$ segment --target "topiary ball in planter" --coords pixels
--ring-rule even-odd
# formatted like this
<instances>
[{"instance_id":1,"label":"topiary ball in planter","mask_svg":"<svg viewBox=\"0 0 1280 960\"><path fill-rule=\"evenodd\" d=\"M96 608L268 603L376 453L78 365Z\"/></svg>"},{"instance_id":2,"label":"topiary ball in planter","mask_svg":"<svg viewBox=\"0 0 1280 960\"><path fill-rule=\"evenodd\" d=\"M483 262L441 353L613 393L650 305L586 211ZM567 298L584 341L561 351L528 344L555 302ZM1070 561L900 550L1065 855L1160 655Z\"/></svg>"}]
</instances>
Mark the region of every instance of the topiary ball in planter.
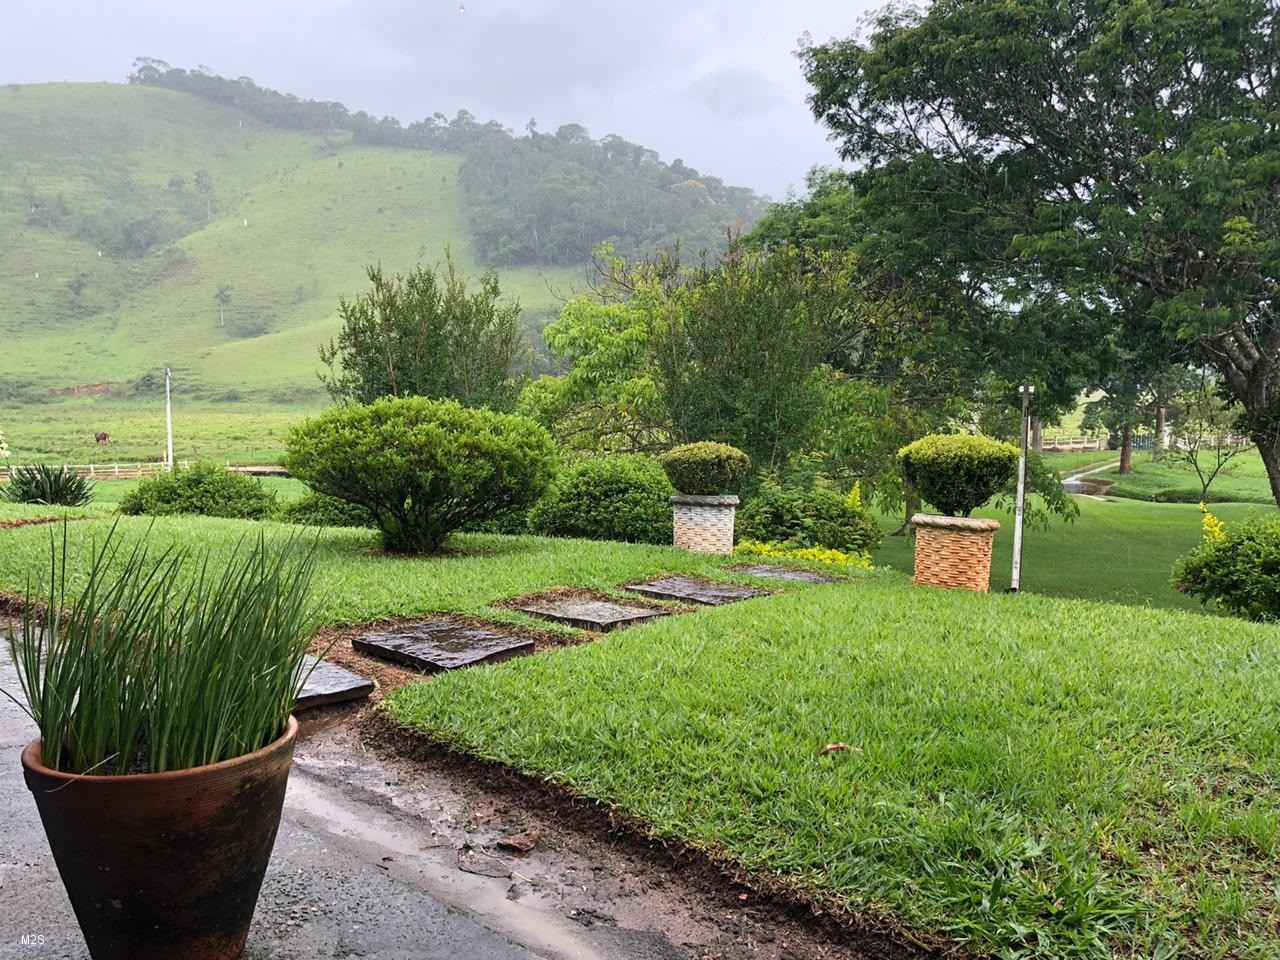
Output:
<instances>
[{"instance_id":1,"label":"topiary ball in planter","mask_svg":"<svg viewBox=\"0 0 1280 960\"><path fill-rule=\"evenodd\" d=\"M899 450L904 477L922 500L938 508L945 516L917 514L911 519L916 531L915 583L967 589L984 592L989 588L990 566L994 535L999 526L996 521L970 518L971 512L984 504L1010 481L1018 467L1019 451L1013 445L985 437L959 434L927 436Z\"/></svg>"},{"instance_id":2,"label":"topiary ball in planter","mask_svg":"<svg viewBox=\"0 0 1280 960\"><path fill-rule=\"evenodd\" d=\"M751 471L751 459L742 451L730 445L712 442L695 442L674 447L661 455L659 461L675 489L681 494L710 496L736 494Z\"/></svg>"},{"instance_id":3,"label":"topiary ball in planter","mask_svg":"<svg viewBox=\"0 0 1280 960\"><path fill-rule=\"evenodd\" d=\"M697 552L727 554L733 551L735 510L739 501L736 492L751 470L751 461L743 451L723 443L699 442L675 447L660 456L659 461L677 492L670 500L673 510L673 541L675 546Z\"/></svg>"},{"instance_id":4,"label":"topiary ball in planter","mask_svg":"<svg viewBox=\"0 0 1280 960\"><path fill-rule=\"evenodd\" d=\"M934 506L944 515L966 517L985 503L1010 481L1017 467L1020 451L1011 444L980 436L957 434L927 436L904 447L899 451L904 477L924 501Z\"/></svg>"}]
</instances>

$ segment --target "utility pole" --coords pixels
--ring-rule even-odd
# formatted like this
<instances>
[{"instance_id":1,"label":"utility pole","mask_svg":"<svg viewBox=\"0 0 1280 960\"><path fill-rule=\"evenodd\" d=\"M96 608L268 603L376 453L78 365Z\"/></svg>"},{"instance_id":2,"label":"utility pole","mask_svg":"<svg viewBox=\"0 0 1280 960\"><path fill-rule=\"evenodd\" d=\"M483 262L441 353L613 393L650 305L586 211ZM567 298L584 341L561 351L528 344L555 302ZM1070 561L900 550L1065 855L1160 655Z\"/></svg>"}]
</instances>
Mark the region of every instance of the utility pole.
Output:
<instances>
[{"instance_id":1,"label":"utility pole","mask_svg":"<svg viewBox=\"0 0 1280 960\"><path fill-rule=\"evenodd\" d=\"M170 383L171 377L170 368L165 367L166 419L167 442L166 447L166 465L169 472L173 472L174 466L172 412Z\"/></svg>"},{"instance_id":2,"label":"utility pole","mask_svg":"<svg viewBox=\"0 0 1280 960\"><path fill-rule=\"evenodd\" d=\"M1020 592L1026 482L1030 419L1029 406L1035 391L1034 385L1025 382L1017 389L1022 402L1020 454L1018 468L1012 570L1010 593Z\"/></svg>"}]
</instances>

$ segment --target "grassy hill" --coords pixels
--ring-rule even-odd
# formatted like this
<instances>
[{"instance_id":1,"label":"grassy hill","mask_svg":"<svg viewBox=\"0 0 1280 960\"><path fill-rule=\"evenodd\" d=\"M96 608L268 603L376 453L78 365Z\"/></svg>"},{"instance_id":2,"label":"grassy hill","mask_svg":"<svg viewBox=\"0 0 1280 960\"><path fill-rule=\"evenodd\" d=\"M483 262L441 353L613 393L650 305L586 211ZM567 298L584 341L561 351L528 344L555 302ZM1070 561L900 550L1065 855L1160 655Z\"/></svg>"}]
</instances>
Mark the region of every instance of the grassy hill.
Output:
<instances>
[{"instance_id":1,"label":"grassy hill","mask_svg":"<svg viewBox=\"0 0 1280 960\"><path fill-rule=\"evenodd\" d=\"M191 95L156 88L110 84L52 84L0 87L0 336L5 344L0 391L0 424L17 456L81 456L87 435L101 428L128 442L114 425L155 410L156 383L145 374L169 364L186 408L198 420L243 421L247 442L257 441L263 404L301 411L324 402L317 379L316 345L336 333L338 297L359 295L366 287L365 265L378 261L391 272L438 261L449 244L466 272L479 273L457 181L458 155L352 145L349 137L278 129ZM584 286L583 269L528 266L501 271L504 289L525 305L528 323L536 327L557 306L557 293ZM230 298L220 319L218 291L226 286Z\"/></svg>"}]
</instances>

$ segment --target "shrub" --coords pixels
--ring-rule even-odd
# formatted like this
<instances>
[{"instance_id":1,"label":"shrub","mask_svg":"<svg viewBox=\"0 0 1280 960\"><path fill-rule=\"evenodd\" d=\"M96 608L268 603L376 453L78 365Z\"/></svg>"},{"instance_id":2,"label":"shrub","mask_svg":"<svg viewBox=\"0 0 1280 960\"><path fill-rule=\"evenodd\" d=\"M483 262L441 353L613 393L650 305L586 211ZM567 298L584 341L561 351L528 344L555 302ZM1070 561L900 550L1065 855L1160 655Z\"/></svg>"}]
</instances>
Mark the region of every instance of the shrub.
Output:
<instances>
[{"instance_id":1,"label":"shrub","mask_svg":"<svg viewBox=\"0 0 1280 960\"><path fill-rule=\"evenodd\" d=\"M319 492L365 507L372 515L388 550L416 552L437 550L452 532L527 509L543 494L553 475L556 451L545 429L523 417L463 407L455 401L388 397L367 405L355 404L334 408L291 429L285 461L290 473Z\"/></svg>"},{"instance_id":2,"label":"shrub","mask_svg":"<svg viewBox=\"0 0 1280 960\"><path fill-rule=\"evenodd\" d=\"M1011 444L979 436L956 434L927 436L899 450L905 478L923 500L947 515L967 517L1008 483L1017 469L1019 450Z\"/></svg>"},{"instance_id":3,"label":"shrub","mask_svg":"<svg viewBox=\"0 0 1280 960\"><path fill-rule=\"evenodd\" d=\"M160 516L182 514L196 514L217 517L261 520L275 515L277 508L275 493L265 489L256 478L231 470L217 463L200 462L187 469L178 469L141 480L136 488L121 500L119 509L124 514Z\"/></svg>"},{"instance_id":4,"label":"shrub","mask_svg":"<svg viewBox=\"0 0 1280 960\"><path fill-rule=\"evenodd\" d=\"M651 458L639 455L621 455L582 461L569 468L558 477L546 495L530 512L530 529L540 534L643 543L668 544L672 541L672 514L668 499L674 491L661 466Z\"/></svg>"},{"instance_id":5,"label":"shrub","mask_svg":"<svg viewBox=\"0 0 1280 960\"><path fill-rule=\"evenodd\" d=\"M303 496L284 505L279 509L278 518L283 522L311 526L344 527L376 527L372 514L365 507L311 490Z\"/></svg>"},{"instance_id":6,"label":"shrub","mask_svg":"<svg viewBox=\"0 0 1280 960\"><path fill-rule=\"evenodd\" d=\"M35 464L14 468L10 473L10 482L0 492L9 502L65 506L83 506L92 502L94 484L70 468L62 465Z\"/></svg>"},{"instance_id":7,"label":"shrub","mask_svg":"<svg viewBox=\"0 0 1280 960\"><path fill-rule=\"evenodd\" d=\"M715 495L736 493L750 472L751 462L748 456L737 448L722 443L699 442L676 446L661 455L659 461L676 490L686 495Z\"/></svg>"},{"instance_id":8,"label":"shrub","mask_svg":"<svg viewBox=\"0 0 1280 960\"><path fill-rule=\"evenodd\" d=\"M1205 507L1204 511L1204 538L1198 546L1177 561L1173 571L1173 584L1178 590L1239 616L1254 620L1280 620L1280 518L1252 518L1228 529Z\"/></svg>"},{"instance_id":9,"label":"shrub","mask_svg":"<svg viewBox=\"0 0 1280 960\"><path fill-rule=\"evenodd\" d=\"M863 552L877 548L883 538L879 527L861 508L855 495L844 497L830 489L817 487L807 491L783 488L775 483L765 483L737 515L737 533L742 539L794 548L819 547L842 552Z\"/></svg>"},{"instance_id":10,"label":"shrub","mask_svg":"<svg viewBox=\"0 0 1280 960\"><path fill-rule=\"evenodd\" d=\"M738 556L755 557L766 559L795 559L835 566L868 570L873 569L870 557L867 553L848 552L822 547L797 547L775 542L763 542L752 540L742 540L734 547L734 554Z\"/></svg>"}]
</instances>

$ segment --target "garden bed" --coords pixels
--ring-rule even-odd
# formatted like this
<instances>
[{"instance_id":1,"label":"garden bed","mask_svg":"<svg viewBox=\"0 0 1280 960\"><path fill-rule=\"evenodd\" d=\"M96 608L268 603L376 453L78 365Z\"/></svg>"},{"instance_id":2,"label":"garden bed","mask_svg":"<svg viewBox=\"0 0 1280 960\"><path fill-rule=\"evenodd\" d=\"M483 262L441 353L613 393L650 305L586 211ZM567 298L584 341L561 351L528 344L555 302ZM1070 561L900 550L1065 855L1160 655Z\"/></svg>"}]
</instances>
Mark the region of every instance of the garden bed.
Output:
<instances>
[{"instance_id":1,"label":"garden bed","mask_svg":"<svg viewBox=\"0 0 1280 960\"><path fill-rule=\"evenodd\" d=\"M884 577L749 602L628 630L597 643L403 687L385 702L392 717L440 743L554 782L569 793L609 803L657 834L732 861L757 877L783 880L854 917L896 917L909 928L1008 956L1066 957L1153 954L1165 943L1178 943L1184 956L1271 955L1280 949L1280 915L1270 883L1280 868L1280 736L1265 704L1280 702L1280 650L1268 628L1202 617L1031 597L970 596L917 590Z\"/></svg>"}]
</instances>

